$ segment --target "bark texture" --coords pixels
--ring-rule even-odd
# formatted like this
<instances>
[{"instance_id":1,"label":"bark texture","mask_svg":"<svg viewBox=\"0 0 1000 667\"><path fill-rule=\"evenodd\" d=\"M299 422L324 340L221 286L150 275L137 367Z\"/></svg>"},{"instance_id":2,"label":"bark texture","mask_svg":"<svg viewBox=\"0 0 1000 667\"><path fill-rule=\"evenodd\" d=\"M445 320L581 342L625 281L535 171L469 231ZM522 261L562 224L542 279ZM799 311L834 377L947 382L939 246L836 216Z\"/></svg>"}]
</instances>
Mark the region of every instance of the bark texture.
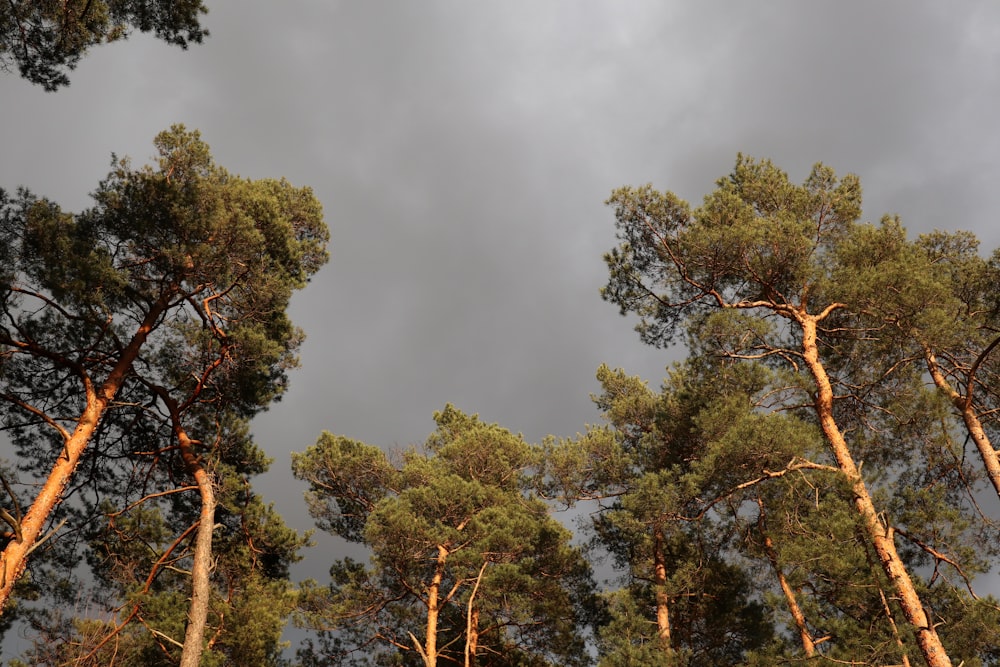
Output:
<instances>
[{"instance_id":1,"label":"bark texture","mask_svg":"<svg viewBox=\"0 0 1000 667\"><path fill-rule=\"evenodd\" d=\"M795 318L801 326L803 358L814 380L816 388L814 407L823 433L843 474L851 485L855 507L862 519L864 529L872 543L881 565L897 594L904 616L913 629L920 649L929 667L951 667L952 663L924 609L913 583L895 547L893 529L880 519L864 481L858 470L846 441L833 416L833 392L829 377L819 357L817 342L817 325L835 306L830 306L821 315L810 315L802 311L795 311Z\"/></svg>"},{"instance_id":2,"label":"bark texture","mask_svg":"<svg viewBox=\"0 0 1000 667\"><path fill-rule=\"evenodd\" d=\"M770 564L774 571L794 622L799 634L805 656L811 659L815 654L815 642L808 628L804 614L797 600L797 595L789 583L779 562L772 538L764 530L763 513L758 519L758 525L762 532L764 550Z\"/></svg>"},{"instance_id":3,"label":"bark texture","mask_svg":"<svg viewBox=\"0 0 1000 667\"><path fill-rule=\"evenodd\" d=\"M422 654L426 667L436 667L437 661L437 632L438 622L441 606L440 588L444 577L445 568L449 552L447 548L439 545L435 571L428 589L426 636Z\"/></svg>"},{"instance_id":4,"label":"bark texture","mask_svg":"<svg viewBox=\"0 0 1000 667\"><path fill-rule=\"evenodd\" d=\"M968 432L981 456L989 479L996 493L1000 498L1000 459L992 445L972 402L971 381L965 396L961 394L952 386L943 373L933 352L927 347L925 354L926 365L937 388L945 394L951 401L956 410L961 416Z\"/></svg>"},{"instance_id":5,"label":"bark texture","mask_svg":"<svg viewBox=\"0 0 1000 667\"><path fill-rule=\"evenodd\" d=\"M663 553L663 533L661 527L655 527L654 532L653 554L654 564L654 575L657 629L657 637L664 652L668 654L672 653L669 613L669 597L666 590L666 568Z\"/></svg>"},{"instance_id":6,"label":"bark texture","mask_svg":"<svg viewBox=\"0 0 1000 667\"><path fill-rule=\"evenodd\" d=\"M0 614L1 615L16 582L22 575L27 564L26 558L41 537L45 524L52 512L59 503L88 443L96 430L105 411L123 384L148 336L169 304L166 298L161 298L149 311L109 374L99 388L95 388L90 379L85 373L81 373L86 393L86 407L78 419L72 435L64 433L65 442L63 451L54 463L51 471L31 506L21 521L21 540L12 539L0 554Z\"/></svg>"},{"instance_id":7,"label":"bark texture","mask_svg":"<svg viewBox=\"0 0 1000 667\"><path fill-rule=\"evenodd\" d=\"M193 443L182 428L175 426L175 432L179 439L182 455L189 470L195 478L201 498L201 508L191 571L192 581L192 593L188 614L188 619L180 664L180 667L198 667L205 645L204 638L207 621L211 591L210 580L212 565L212 547L215 507L216 506L212 477L203 466L193 450Z\"/></svg>"}]
</instances>

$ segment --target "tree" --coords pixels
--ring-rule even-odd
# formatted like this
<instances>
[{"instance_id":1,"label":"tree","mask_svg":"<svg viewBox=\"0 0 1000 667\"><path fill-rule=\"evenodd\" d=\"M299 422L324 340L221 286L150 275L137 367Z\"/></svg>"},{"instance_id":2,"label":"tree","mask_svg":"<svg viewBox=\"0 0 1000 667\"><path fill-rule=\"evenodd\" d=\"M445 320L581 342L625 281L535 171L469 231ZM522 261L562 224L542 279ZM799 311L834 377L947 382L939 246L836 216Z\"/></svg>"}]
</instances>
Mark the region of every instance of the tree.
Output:
<instances>
[{"instance_id":1,"label":"tree","mask_svg":"<svg viewBox=\"0 0 1000 667\"><path fill-rule=\"evenodd\" d=\"M182 649L169 640L184 637L189 611L192 536L200 511L197 495L177 493L162 497L162 503L151 499L124 510L107 510L107 520L88 542L87 558L94 585L80 585L85 594L62 604L55 595L47 595L45 607L31 609L26 616L35 636L33 648L23 657L29 665L95 666L111 664L139 667L178 665ZM288 579L288 569L305 541L250 489L248 482L231 463L218 465L215 470L219 485L212 553L213 562L204 648L197 663L204 667L224 664L283 665L281 631L294 607L295 593ZM189 526L179 537L174 526Z\"/></svg>"},{"instance_id":2,"label":"tree","mask_svg":"<svg viewBox=\"0 0 1000 667\"><path fill-rule=\"evenodd\" d=\"M285 315L289 299L326 260L327 233L318 203L308 188L295 188L283 180L252 181L232 176L214 162L198 134L177 126L157 136L158 167L133 168L128 160L114 160L112 172L94 194L95 207L76 215L65 214L53 203L20 190L14 198L0 192L0 231L5 272L0 278L0 397L6 404L5 426L18 452L21 472L45 481L3 548L3 603L67 490L80 501L60 508L69 517L75 514L82 532L108 497L131 505L179 492L199 492L193 573L194 594L186 660L194 660L203 645L201 625L207 613L216 492L224 465L236 465L236 475L261 472L260 456L241 434L247 420L281 395L302 336ZM82 462L84 476L73 479Z\"/></svg>"},{"instance_id":3,"label":"tree","mask_svg":"<svg viewBox=\"0 0 1000 667\"><path fill-rule=\"evenodd\" d=\"M550 441L547 453L548 492L567 498L597 498L601 509L594 517L594 536L623 573L623 587L609 596L611 622L600 630L597 646L602 665L653 664L671 665L774 664L814 657L857 664L908 664L907 649L914 639L895 608L894 597L851 506L852 494L833 462L818 427L804 418L809 414L781 400L782 383L792 380L758 362L730 360L706 353L693 339L691 357L671 369L660 393L653 393L642 380L603 366L597 373L604 390L595 398L608 424L572 440ZM876 494L893 498L887 513L911 543L901 554L909 569L935 573L921 588L941 618L955 619L940 630L954 657L971 665L987 659L998 644L996 601L966 591L968 580L945 571L957 567L969 577L988 570L990 563L967 533L974 515L961 511L960 479L971 472L951 470L948 437L933 393L922 392L927 402L893 408L906 427L879 439L892 458L906 452L892 477L867 479ZM913 539L935 546L936 562ZM928 474L922 475L934 454L939 459ZM786 632L772 633L771 620ZM897 442L920 443L904 450Z\"/></svg>"},{"instance_id":4,"label":"tree","mask_svg":"<svg viewBox=\"0 0 1000 667\"><path fill-rule=\"evenodd\" d=\"M935 667L951 664L937 630L940 621L896 546L897 525L888 507L878 508L847 436L874 457L865 459L867 472L877 477L898 474L889 466L878 470L878 459L887 460L888 447L873 447L879 428L893 420L891 406L877 403L894 395L892 384L908 398L919 383L893 360L873 353L865 337L871 326L862 303L897 286L885 277L902 278L894 256L880 251L906 241L897 220L885 218L879 226L859 224L861 192L857 177L837 178L831 169L817 164L801 187L795 185L771 163L739 156L733 172L694 211L673 193L660 193L650 186L618 189L608 202L614 207L621 244L605 257L611 274L602 296L619 306L622 312L640 315L639 333L647 343L670 345L680 327L685 326L713 353L732 360L763 361L790 374L788 407L806 404L846 485L866 543L887 579L887 586L927 663ZM909 280L920 281L920 273L910 273Z\"/></svg>"},{"instance_id":5,"label":"tree","mask_svg":"<svg viewBox=\"0 0 1000 667\"><path fill-rule=\"evenodd\" d=\"M153 33L165 42L185 48L191 43L200 43L209 33L200 26L200 15L208 12L201 0L11 0L0 6L0 67L8 69L15 64L22 77L52 92L70 83L68 74L92 46L127 38L132 30Z\"/></svg>"},{"instance_id":6,"label":"tree","mask_svg":"<svg viewBox=\"0 0 1000 667\"><path fill-rule=\"evenodd\" d=\"M875 298L859 295L859 302L868 314L874 331L898 349L899 362L922 363L935 386L951 406L977 450L993 490L1000 498L1000 459L992 443L996 440L998 373L996 349L1000 342L1000 307L995 288L1000 275L1000 252L988 260L979 255L979 241L969 232L944 233L939 231L919 237L913 244L900 239L879 249L885 257L880 268L885 272L882 280L894 288Z\"/></svg>"},{"instance_id":7,"label":"tree","mask_svg":"<svg viewBox=\"0 0 1000 667\"><path fill-rule=\"evenodd\" d=\"M409 451L397 465L379 448L326 433L304 453L293 455L294 475L309 482L308 505L320 528L366 546L373 552L370 566L346 558L333 564L329 589L310 588L304 596L303 621L310 627L324 632L322 650L328 658L360 664L422 664L431 667L444 661L468 665L576 665L588 662L583 640L586 617L582 607L591 597L590 571L579 550L569 545L570 533L549 515L547 506L531 494L526 473L537 455L528 444L508 431L448 406L434 416L438 429L428 438L423 451ZM351 657L363 649L371 658Z\"/></svg>"},{"instance_id":8,"label":"tree","mask_svg":"<svg viewBox=\"0 0 1000 667\"><path fill-rule=\"evenodd\" d=\"M640 379L603 365L597 372L603 392L594 399L608 425L571 440L550 440L546 457L549 492L567 501L594 498L601 504L591 520L595 543L611 555L625 586L611 597L612 624L602 631L598 646L602 665L628 664L637 659L646 664L681 665L733 664L772 640L773 629L736 551L738 532L732 524L748 497L745 490L794 470L823 469L800 458L802 441L811 434L785 416L759 414L753 395L767 374L749 366L704 363L696 358L671 370L661 393L655 393Z\"/></svg>"}]
</instances>

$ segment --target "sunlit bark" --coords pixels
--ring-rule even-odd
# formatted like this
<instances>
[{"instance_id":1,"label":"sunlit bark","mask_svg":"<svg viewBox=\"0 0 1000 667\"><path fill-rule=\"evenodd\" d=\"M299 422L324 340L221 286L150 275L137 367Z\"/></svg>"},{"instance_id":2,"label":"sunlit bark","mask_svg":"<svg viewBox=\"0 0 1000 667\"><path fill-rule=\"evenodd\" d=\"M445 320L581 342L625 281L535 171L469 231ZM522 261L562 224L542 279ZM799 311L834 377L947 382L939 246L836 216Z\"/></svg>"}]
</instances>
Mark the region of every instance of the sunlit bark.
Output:
<instances>
[{"instance_id":1,"label":"sunlit bark","mask_svg":"<svg viewBox=\"0 0 1000 667\"><path fill-rule=\"evenodd\" d=\"M438 621L442 604L441 603L440 589L443 579L447 560L449 553L445 546L439 545L434 574L428 587L426 637L422 653L426 667L436 667L437 661L437 635Z\"/></svg>"},{"instance_id":2,"label":"sunlit bark","mask_svg":"<svg viewBox=\"0 0 1000 667\"><path fill-rule=\"evenodd\" d=\"M465 656L465 667L472 667L475 662L475 657L478 649L479 629L479 610L475 603L475 599L481 583L484 573L490 561L484 560L476 579L475 583L471 591L467 605L467 618Z\"/></svg>"},{"instance_id":3,"label":"sunlit bark","mask_svg":"<svg viewBox=\"0 0 1000 667\"><path fill-rule=\"evenodd\" d=\"M171 415L174 422L174 433L178 440L182 456L190 474L195 478L201 499L201 507L191 570L192 592L188 613L188 620L180 663L180 667L198 667L205 645L204 638L211 592L210 581L215 508L216 504L212 478L193 449L194 444L179 422L176 406L171 404Z\"/></svg>"},{"instance_id":4,"label":"sunlit bark","mask_svg":"<svg viewBox=\"0 0 1000 667\"><path fill-rule=\"evenodd\" d=\"M939 638L922 605L918 594L902 560L896 550L892 528L880 519L864 481L859 472L846 441L833 416L833 391L825 368L819 358L817 342L817 323L836 306L830 306L819 315L810 315L803 310L795 311L795 318L801 326L803 358L814 380L816 387L814 406L823 433L842 472L850 484L854 497L854 504L862 519L864 529L872 543L881 565L897 593L905 617L914 630L921 651L929 667L951 667L951 662Z\"/></svg>"},{"instance_id":5,"label":"sunlit bark","mask_svg":"<svg viewBox=\"0 0 1000 667\"><path fill-rule=\"evenodd\" d=\"M666 568L663 550L663 532L661 527L657 526L654 530L653 550L655 594L657 626L657 636L660 644L665 653L670 654L672 651L670 633L669 598L666 589Z\"/></svg>"},{"instance_id":6,"label":"sunlit bark","mask_svg":"<svg viewBox=\"0 0 1000 667\"><path fill-rule=\"evenodd\" d=\"M972 401L971 392L964 396L954 389L943 373L935 355L930 348L925 348L925 358L928 369L937 388L949 398L956 410L960 414L969 434L981 456L989 478L999 498L1000 496L1000 459L991 443L977 414ZM967 390L971 391L971 381Z\"/></svg>"},{"instance_id":7,"label":"sunlit bark","mask_svg":"<svg viewBox=\"0 0 1000 667\"><path fill-rule=\"evenodd\" d=\"M808 628L804 614L798 602L798 597L788 581L780 564L773 540L765 530L764 521L763 502L758 498L758 504L761 508L761 513L758 518L758 527L761 531L763 539L763 545L766 556L776 576L801 640L805 657L810 658L815 655L815 642Z\"/></svg>"},{"instance_id":8,"label":"sunlit bark","mask_svg":"<svg viewBox=\"0 0 1000 667\"><path fill-rule=\"evenodd\" d=\"M88 443L96 430L105 411L121 387L148 336L170 303L165 295L149 310L107 378L99 388L95 388L85 373L82 377L86 391L85 408L77 421L74 431L65 440L63 451L56 460L46 480L31 506L21 521L20 539L11 539L0 554L0 612L1 616L16 582L24 572L27 557L41 537L43 529L52 512L59 503Z\"/></svg>"}]
</instances>

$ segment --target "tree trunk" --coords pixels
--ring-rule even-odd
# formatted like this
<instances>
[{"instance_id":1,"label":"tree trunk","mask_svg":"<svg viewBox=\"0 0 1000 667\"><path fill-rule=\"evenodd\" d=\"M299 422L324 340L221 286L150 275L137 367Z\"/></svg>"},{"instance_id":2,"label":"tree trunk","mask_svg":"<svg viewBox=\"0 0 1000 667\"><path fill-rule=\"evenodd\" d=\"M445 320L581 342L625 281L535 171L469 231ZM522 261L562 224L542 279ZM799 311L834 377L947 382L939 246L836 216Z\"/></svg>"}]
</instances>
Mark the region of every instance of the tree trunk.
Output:
<instances>
[{"instance_id":1,"label":"tree trunk","mask_svg":"<svg viewBox=\"0 0 1000 667\"><path fill-rule=\"evenodd\" d=\"M879 592L881 601L898 647L900 648L901 653L902 667L910 667L910 663L906 651L905 646L900 636L890 607L887 600L884 592L879 585Z\"/></svg>"},{"instance_id":2,"label":"tree trunk","mask_svg":"<svg viewBox=\"0 0 1000 667\"><path fill-rule=\"evenodd\" d=\"M803 647L805 656L811 659L815 654L815 642L808 628L804 614L798 603L796 594L788 582L780 565L773 541L769 534L765 531L763 503L759 497L757 501L761 508L761 512L758 518L758 527L762 534L765 553L775 573L788 605L790 613L798 630Z\"/></svg>"},{"instance_id":3,"label":"tree trunk","mask_svg":"<svg viewBox=\"0 0 1000 667\"><path fill-rule=\"evenodd\" d=\"M435 571L428 589L428 607L425 644L423 651L423 656L426 667L436 667L437 653L437 628L440 611L440 588L444 575L445 566L449 553L446 547L439 545Z\"/></svg>"},{"instance_id":4,"label":"tree trunk","mask_svg":"<svg viewBox=\"0 0 1000 667\"><path fill-rule=\"evenodd\" d=\"M963 396L953 388L941 371L936 358L930 348L925 348L925 358L928 369L936 386L949 397L953 405L961 416L969 434L976 446L981 456L989 478L999 498L1000 496L1000 459L992 445L972 404L971 395Z\"/></svg>"},{"instance_id":5,"label":"tree trunk","mask_svg":"<svg viewBox=\"0 0 1000 667\"><path fill-rule=\"evenodd\" d=\"M479 610L474 604L476 596L486 568L489 564L489 560L484 560L470 595L467 607L467 621L465 655L465 667L473 667L478 648L479 628Z\"/></svg>"},{"instance_id":6,"label":"tree trunk","mask_svg":"<svg viewBox=\"0 0 1000 667\"><path fill-rule=\"evenodd\" d=\"M662 527L656 526L653 532L653 538L654 582L658 640L663 651L669 655L672 651L670 632L669 607L669 599L666 589L666 568L663 553L663 536Z\"/></svg>"},{"instance_id":7,"label":"tree trunk","mask_svg":"<svg viewBox=\"0 0 1000 667\"><path fill-rule=\"evenodd\" d=\"M212 567L212 547L215 507L213 480L193 451L192 443L185 430L175 421L174 430L179 440L182 456L189 470L196 480L201 498L201 509L196 539L191 573L192 579L192 594L188 614L188 620L182 652L180 667L198 667L204 647L204 637L210 601L210 575ZM172 413L176 413L175 407L171 406Z\"/></svg>"},{"instance_id":8,"label":"tree trunk","mask_svg":"<svg viewBox=\"0 0 1000 667\"><path fill-rule=\"evenodd\" d=\"M833 393L829 378L819 358L817 342L817 324L831 309L818 316L806 314L803 310L795 311L795 317L801 327L803 357L815 381L816 391L814 406L821 428L841 471L850 483L856 508L862 519L863 525L884 570L897 593L904 616L915 632L919 647L929 667L951 667L951 663L937 634L924 609L911 579L895 547L892 528L881 520L874 507L871 497L854 461L846 441L833 416Z\"/></svg>"},{"instance_id":9,"label":"tree trunk","mask_svg":"<svg viewBox=\"0 0 1000 667\"><path fill-rule=\"evenodd\" d=\"M45 524L54 509L58 505L87 445L92 437L106 409L121 387L148 336L169 304L165 295L151 308L100 388L96 392L88 377L82 377L86 390L86 407L78 419L73 433L65 438L63 451L53 465L49 475L30 508L21 521L21 540L11 539L0 554L0 616L15 585L26 567L26 558L40 537Z\"/></svg>"},{"instance_id":10,"label":"tree trunk","mask_svg":"<svg viewBox=\"0 0 1000 667\"><path fill-rule=\"evenodd\" d=\"M476 656L478 649L479 627L478 629L479 617L479 608L470 608L469 612L465 659L465 667L474 667L476 660Z\"/></svg>"}]
</instances>

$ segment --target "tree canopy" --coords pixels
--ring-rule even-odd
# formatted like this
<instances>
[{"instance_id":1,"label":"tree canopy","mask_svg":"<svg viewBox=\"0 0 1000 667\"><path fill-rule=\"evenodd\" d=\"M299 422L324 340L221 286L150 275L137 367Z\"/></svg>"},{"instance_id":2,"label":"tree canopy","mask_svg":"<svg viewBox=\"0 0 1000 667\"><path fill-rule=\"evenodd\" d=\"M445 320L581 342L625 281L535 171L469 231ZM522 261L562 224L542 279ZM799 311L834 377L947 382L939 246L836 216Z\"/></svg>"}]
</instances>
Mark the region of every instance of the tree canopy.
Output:
<instances>
[{"instance_id":1,"label":"tree canopy","mask_svg":"<svg viewBox=\"0 0 1000 667\"><path fill-rule=\"evenodd\" d=\"M134 168L128 159L114 159L111 173L94 194L95 206L78 214L64 213L56 204L22 190L12 196L0 192L0 220L5 272L0 283L0 395L4 408L4 428L18 453L17 472L24 488L39 486L25 514L5 477L5 489L16 512L2 552L4 574L0 600L6 602L33 549L67 521L69 539L52 539L52 556L33 574L28 590L54 593L73 579L79 548L90 540L93 569L120 597L106 599L107 607L130 621L171 576L162 574L170 563L190 559L191 596L191 601L185 641L183 664L199 664L213 591L212 576L221 577L224 553L213 553L213 532L228 522L245 546L222 539L228 553L242 553L249 563L232 563L242 578L282 579L301 542L250 492L248 478L266 470L267 460L249 437L247 421L283 393L302 335L285 314L290 298L325 263L328 234L319 205L308 188L297 188L282 180L251 181L234 176L215 164L200 135L177 125L156 137L157 165ZM138 601L121 607L115 604L129 596ZM146 548L133 552L136 540Z\"/></svg>"},{"instance_id":2,"label":"tree canopy","mask_svg":"<svg viewBox=\"0 0 1000 667\"><path fill-rule=\"evenodd\" d=\"M70 84L69 74L91 47L124 39L134 30L154 33L156 37L168 43L185 48L191 43L200 43L209 33L200 26L201 15L208 12L201 0L11 0L0 5L0 67L7 69L14 64L23 78L52 92Z\"/></svg>"},{"instance_id":3,"label":"tree canopy","mask_svg":"<svg viewBox=\"0 0 1000 667\"><path fill-rule=\"evenodd\" d=\"M591 596L590 569L579 550L570 545L570 532L549 515L547 507L531 491L527 474L537 460L534 449L510 431L465 414L450 405L434 416L438 427L421 450L407 451L396 464L380 449L346 438L325 434L305 453L292 455L295 475L309 482L308 505L320 527L372 549L370 566L345 558L334 563L328 588L309 587L305 593L303 622L324 633L321 649L306 652L309 660L346 660L353 664L402 664L577 665L588 662L584 643Z\"/></svg>"},{"instance_id":4,"label":"tree canopy","mask_svg":"<svg viewBox=\"0 0 1000 667\"><path fill-rule=\"evenodd\" d=\"M974 574L990 567L980 556L995 552L995 540L974 526L990 525L976 503L978 472L967 465L958 426L941 407L942 392L961 411L968 403L939 380L928 387L918 363L934 350L932 340L958 343L964 371L974 373L991 348L990 336L969 337L967 331L989 332L987 298L976 286L991 269L972 256L968 234L940 234L909 242L898 218L885 216L878 225L860 222L861 190L856 176L837 177L830 168L817 164L801 186L770 162L740 155L732 172L694 209L676 195L646 187L617 189L612 197L621 243L606 256L610 277L603 297L640 318L638 331L645 341L658 346L674 343L685 333L693 354L763 368L773 375L761 393L759 411L789 413L817 429L826 445L826 454L811 463L836 471L842 501L853 507L863 563L880 570L872 584L886 598L883 608L895 637L906 663L906 646L912 642L929 666L950 665L949 655L963 652L961 626L946 609L954 603L967 608L957 617L982 618L968 611L980 597L962 592ZM963 267L956 272L937 269L951 261ZM783 557L772 549L769 555L781 571ZM805 643L810 628L796 620ZM766 553L771 547L766 535L758 537ZM923 568L933 565L933 576L924 580ZM946 566L955 578L939 576Z\"/></svg>"},{"instance_id":5,"label":"tree canopy","mask_svg":"<svg viewBox=\"0 0 1000 667\"><path fill-rule=\"evenodd\" d=\"M537 444L448 404L434 415L434 431L419 444L395 452L327 431L292 461L293 474L308 485L306 504L318 527L351 544L363 557L333 556L328 582L290 582L290 569L310 540L290 528L250 483L272 463L251 436L251 419L284 394L303 336L287 316L289 301L327 261L328 232L313 192L276 179L241 179L216 164L199 134L177 125L155 138L156 162L143 167L115 157L89 208L76 214L24 190L0 192L0 426L17 457L0 462L0 594L6 628L19 613L36 640L22 658L33 665L289 665L280 636L289 618L310 633L297 650L297 665L632 666L694 667L789 664L1000 665L1000 602L978 589L1000 553L993 505L1000 496L999 296L1000 254L984 255L971 233L937 232L910 239L898 217L862 222L860 182L820 164L798 185L770 161L741 156L698 207L650 186L620 188L611 195L620 243L605 256L610 275L602 296L637 319L641 340L656 346L685 345L687 358L670 366L659 388L606 364L597 370L599 424ZM581 520L576 534L554 512L573 504Z\"/></svg>"}]
</instances>

